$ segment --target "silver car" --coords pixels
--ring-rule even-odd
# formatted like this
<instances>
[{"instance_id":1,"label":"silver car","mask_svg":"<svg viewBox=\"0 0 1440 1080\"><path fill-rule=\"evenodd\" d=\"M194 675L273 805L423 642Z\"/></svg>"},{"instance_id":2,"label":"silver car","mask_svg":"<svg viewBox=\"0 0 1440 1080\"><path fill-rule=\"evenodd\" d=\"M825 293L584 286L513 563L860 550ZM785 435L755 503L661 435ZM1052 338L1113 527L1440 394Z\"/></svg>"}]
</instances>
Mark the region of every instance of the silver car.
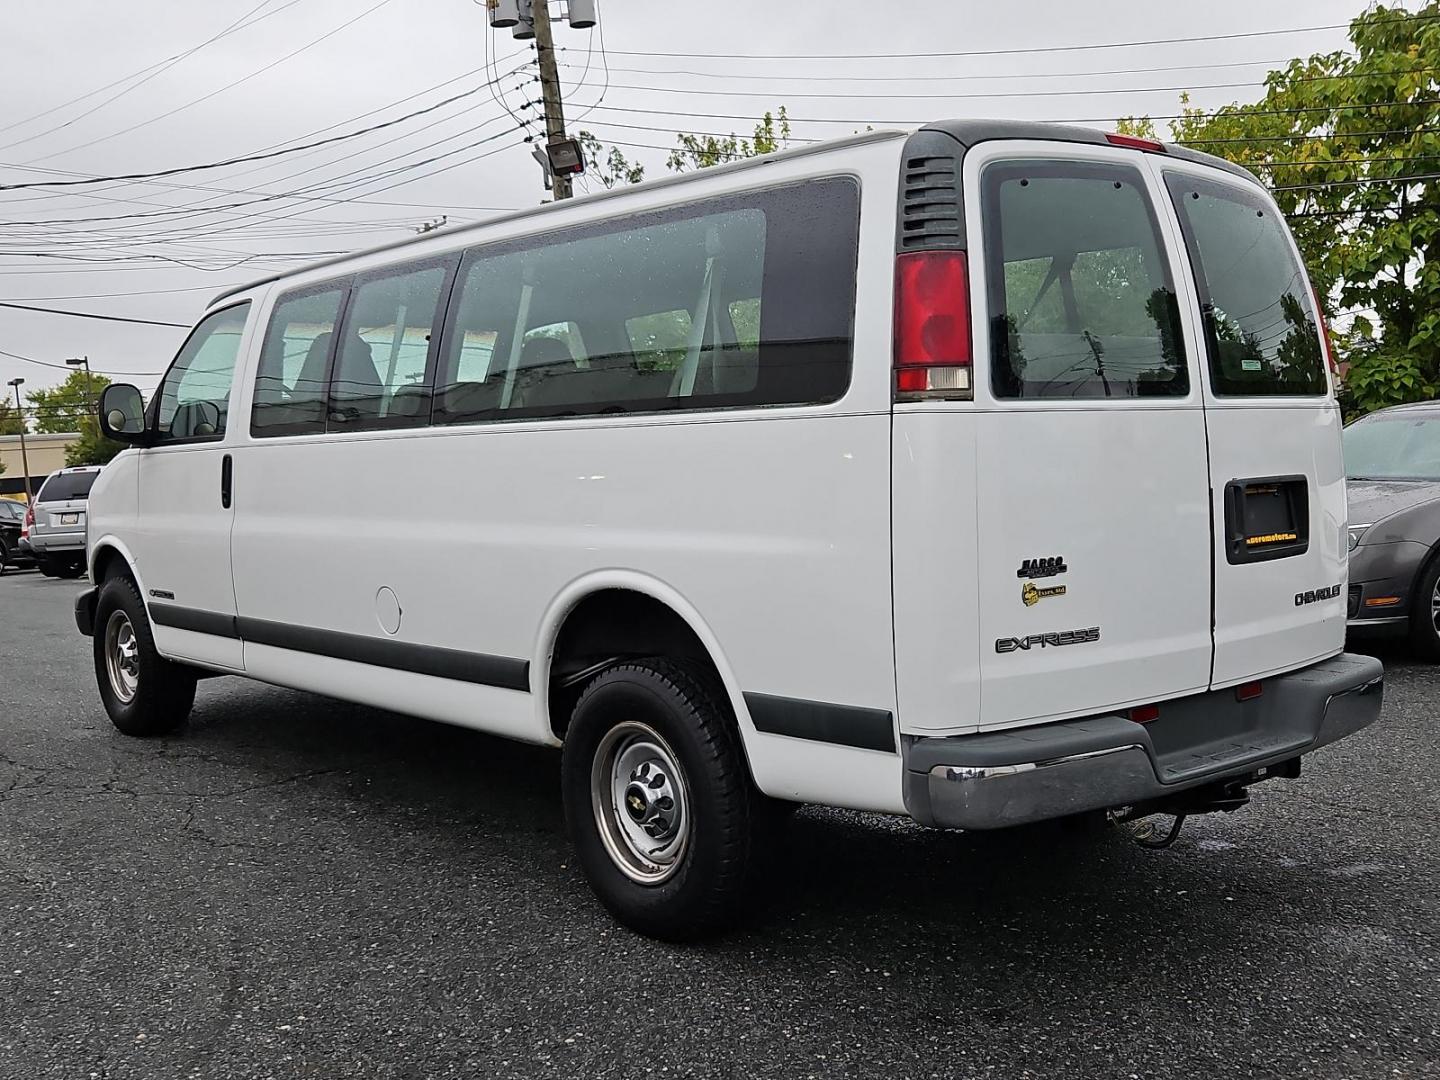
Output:
<instances>
[{"instance_id":1,"label":"silver car","mask_svg":"<svg viewBox=\"0 0 1440 1080\"><path fill-rule=\"evenodd\" d=\"M80 577L85 571L86 529L86 512L89 493L102 468L98 466L81 466L61 470L50 475L35 496L34 519L27 534L27 544L43 574L53 577Z\"/></svg>"}]
</instances>

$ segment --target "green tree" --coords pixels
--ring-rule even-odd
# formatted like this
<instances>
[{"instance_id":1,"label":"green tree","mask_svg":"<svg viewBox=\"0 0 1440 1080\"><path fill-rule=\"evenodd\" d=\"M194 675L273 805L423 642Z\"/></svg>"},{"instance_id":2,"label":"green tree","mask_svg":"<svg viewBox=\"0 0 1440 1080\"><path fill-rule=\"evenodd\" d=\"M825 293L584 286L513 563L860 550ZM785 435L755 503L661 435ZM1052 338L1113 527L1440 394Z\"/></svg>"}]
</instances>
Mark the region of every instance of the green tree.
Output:
<instances>
[{"instance_id":1,"label":"green tree","mask_svg":"<svg viewBox=\"0 0 1440 1080\"><path fill-rule=\"evenodd\" d=\"M670 152L665 165L671 172L684 172L757 156L787 148L791 140L791 129L785 107L781 106L773 112L767 111L755 125L751 136L721 136L680 133L676 135L676 148ZM581 130L578 137L585 150L588 176L598 179L606 189L640 182L645 178L644 164L629 160L617 146L606 147L591 131Z\"/></svg>"},{"instance_id":2,"label":"green tree","mask_svg":"<svg viewBox=\"0 0 1440 1080\"><path fill-rule=\"evenodd\" d=\"M87 384L87 375L83 370L77 369L70 372L66 379L56 387L32 391L28 396L28 403L34 410L34 427L40 433L60 433L77 432L82 436L67 449L66 465L105 464L124 447L100 435L96 415L96 399L110 380L102 375L91 373Z\"/></svg>"},{"instance_id":3,"label":"green tree","mask_svg":"<svg viewBox=\"0 0 1440 1080\"><path fill-rule=\"evenodd\" d=\"M16 435L20 433L22 428L22 423L19 411L7 401L0 399L0 435Z\"/></svg>"},{"instance_id":4,"label":"green tree","mask_svg":"<svg viewBox=\"0 0 1440 1080\"><path fill-rule=\"evenodd\" d=\"M1346 411L1363 412L1386 404L1432 397L1440 383L1440 76L1440 0L1433 0L1414 12L1378 5L1351 21L1351 49L1297 59L1267 76L1265 96L1251 104L1232 104L1213 111L1194 109L1182 98L1181 118L1170 123L1172 139L1250 167L1270 185L1295 234L1324 307L1348 327L1331 338L1348 369L1345 384ZM1154 134L1154 123L1143 117L1123 119L1120 129L1133 134Z\"/></svg>"}]
</instances>

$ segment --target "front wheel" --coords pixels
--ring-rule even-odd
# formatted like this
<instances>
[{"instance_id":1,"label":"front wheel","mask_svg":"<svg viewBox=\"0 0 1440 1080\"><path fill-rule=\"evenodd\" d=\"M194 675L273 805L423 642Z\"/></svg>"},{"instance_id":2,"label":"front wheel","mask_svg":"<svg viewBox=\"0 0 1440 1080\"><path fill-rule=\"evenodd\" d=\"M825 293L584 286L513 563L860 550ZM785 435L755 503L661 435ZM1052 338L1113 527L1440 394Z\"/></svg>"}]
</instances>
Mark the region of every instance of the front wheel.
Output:
<instances>
[{"instance_id":1,"label":"front wheel","mask_svg":"<svg viewBox=\"0 0 1440 1080\"><path fill-rule=\"evenodd\" d=\"M577 701L563 751L562 790L567 826L585 874L600 900L619 921L642 933L669 941L694 940L732 927L741 912L750 860L757 794L751 783L725 695L709 672L695 665L654 658L620 664L596 676Z\"/></svg>"},{"instance_id":2,"label":"front wheel","mask_svg":"<svg viewBox=\"0 0 1440 1080\"><path fill-rule=\"evenodd\" d=\"M1421 573L1411 604L1409 639L1413 650L1424 659L1431 661L1440 661L1440 558L1432 559Z\"/></svg>"},{"instance_id":3,"label":"front wheel","mask_svg":"<svg viewBox=\"0 0 1440 1080\"><path fill-rule=\"evenodd\" d=\"M97 600L93 642L96 676L102 701L114 726L124 734L143 737L170 734L184 724L193 706L196 687L195 671L161 657L155 647L148 616L135 585L126 578L112 578L104 583Z\"/></svg>"}]
</instances>

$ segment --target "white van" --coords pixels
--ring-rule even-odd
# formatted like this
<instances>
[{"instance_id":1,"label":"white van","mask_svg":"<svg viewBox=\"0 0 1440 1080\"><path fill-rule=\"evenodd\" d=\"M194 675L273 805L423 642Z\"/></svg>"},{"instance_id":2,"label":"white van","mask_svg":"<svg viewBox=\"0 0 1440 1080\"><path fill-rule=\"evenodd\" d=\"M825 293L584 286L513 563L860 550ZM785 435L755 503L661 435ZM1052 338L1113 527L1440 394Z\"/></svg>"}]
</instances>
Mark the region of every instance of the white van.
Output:
<instances>
[{"instance_id":1,"label":"white van","mask_svg":"<svg viewBox=\"0 0 1440 1080\"><path fill-rule=\"evenodd\" d=\"M1339 421L1315 301L1281 213L1245 171L1189 150L1069 127L952 120L909 133L878 132L505 216L268 279L218 297L180 351L147 411L134 387L108 387L101 414L109 434L130 443L91 492L88 559L95 588L78 600L77 624L93 637L100 694L115 725L131 735L170 733L187 718L198 673L230 673L560 748L567 823L594 891L625 924L670 939L711 933L734 919L753 850L786 804L814 803L907 815L928 826L985 830L1086 813L1193 813L1237 807L1255 780L1298 776L1302 755L1372 723L1381 707L1381 664L1344 653L1347 536ZM370 514L375 493L407 493L408 516Z\"/></svg>"}]
</instances>

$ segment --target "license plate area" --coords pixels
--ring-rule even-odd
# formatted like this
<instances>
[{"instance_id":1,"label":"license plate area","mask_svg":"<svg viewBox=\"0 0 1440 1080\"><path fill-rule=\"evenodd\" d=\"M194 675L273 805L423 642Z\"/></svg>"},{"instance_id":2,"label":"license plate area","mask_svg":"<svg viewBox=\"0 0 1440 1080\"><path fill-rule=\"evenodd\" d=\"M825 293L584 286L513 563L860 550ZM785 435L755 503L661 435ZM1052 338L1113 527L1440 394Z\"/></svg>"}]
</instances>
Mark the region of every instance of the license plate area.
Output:
<instances>
[{"instance_id":1,"label":"license plate area","mask_svg":"<svg viewBox=\"0 0 1440 1080\"><path fill-rule=\"evenodd\" d=\"M60 516L60 525L74 525L79 523L79 512L73 513L62 513Z\"/></svg>"},{"instance_id":2,"label":"license plate area","mask_svg":"<svg viewBox=\"0 0 1440 1080\"><path fill-rule=\"evenodd\" d=\"M1229 564L1260 562L1302 555L1308 550L1308 480L1303 476L1282 476L1232 480L1225 487L1226 551Z\"/></svg>"}]
</instances>

